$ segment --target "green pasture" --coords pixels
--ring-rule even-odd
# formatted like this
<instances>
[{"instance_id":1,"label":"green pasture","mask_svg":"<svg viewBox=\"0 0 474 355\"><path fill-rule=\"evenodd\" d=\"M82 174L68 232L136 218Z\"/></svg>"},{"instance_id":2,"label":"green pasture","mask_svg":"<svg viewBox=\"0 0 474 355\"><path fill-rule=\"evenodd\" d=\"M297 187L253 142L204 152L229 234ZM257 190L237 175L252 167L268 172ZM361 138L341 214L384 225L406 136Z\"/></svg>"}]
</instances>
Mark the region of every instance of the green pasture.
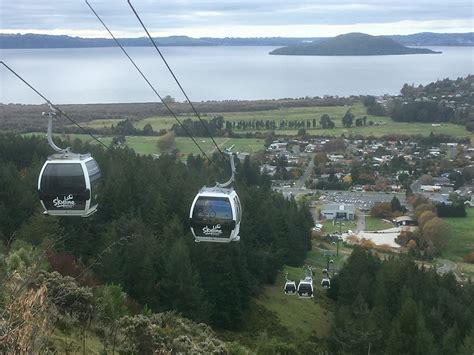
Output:
<instances>
[{"instance_id":1,"label":"green pasture","mask_svg":"<svg viewBox=\"0 0 474 355\"><path fill-rule=\"evenodd\" d=\"M296 295L285 295L283 291L285 280L284 276L280 275L277 279L275 285L266 286L264 292L256 299L256 303L275 314L278 318L282 326L302 341L314 336L320 339L326 339L329 333L333 316L332 303L323 295L325 291L318 287L319 283L318 279L315 280L315 299L301 299Z\"/></svg>"},{"instance_id":2,"label":"green pasture","mask_svg":"<svg viewBox=\"0 0 474 355\"><path fill-rule=\"evenodd\" d=\"M452 236L447 247L443 253L443 257L455 261L462 261L469 251L474 251L474 208L466 208L467 218L443 218L451 226L451 234Z\"/></svg>"},{"instance_id":3,"label":"green pasture","mask_svg":"<svg viewBox=\"0 0 474 355\"><path fill-rule=\"evenodd\" d=\"M428 136L431 132L435 134L445 134L460 138L469 137L469 132L462 126L443 122L439 127L434 127L429 123L415 123L395 122L388 117L368 115L365 108L360 102L349 106L328 106L283 108L276 110L241 112L223 112L207 113L202 117L208 119L221 114L226 121L275 120L277 124L282 120L292 121L299 120L317 120L318 128L311 128L306 131L310 134L326 136L357 135L378 137L389 134L399 134ZM176 122L171 116L156 116L133 122L136 129L142 129L146 124L150 124L156 132L162 129L170 129ZM342 128L341 119L349 108L356 118L367 116L367 125L362 127ZM95 120L82 124L86 127L95 128L109 127L113 124L117 124L118 120L106 119L108 120ZM324 114L328 114L337 126L333 129L324 129L319 126L319 119ZM276 133L282 135L295 135L298 131L286 129L282 130L277 129ZM181 120L192 116L190 115L182 115ZM234 130L238 133L244 133L249 131ZM370 126L368 121L373 121L374 125Z\"/></svg>"},{"instance_id":4,"label":"green pasture","mask_svg":"<svg viewBox=\"0 0 474 355\"><path fill-rule=\"evenodd\" d=\"M365 216L365 230L368 231L376 231L391 228L393 227L393 225L382 220L382 219L369 216Z\"/></svg>"},{"instance_id":5,"label":"green pasture","mask_svg":"<svg viewBox=\"0 0 474 355\"><path fill-rule=\"evenodd\" d=\"M260 139L234 138L215 138L215 140L221 150L234 146L233 151L236 152L247 152L252 153L264 149L264 140ZM156 154L163 153L159 148L157 144L160 137L130 136L126 138L126 145L139 154ZM184 155L195 154L201 154L199 149L190 138L184 137L177 137L175 140L175 144L174 148L178 149L180 153ZM203 150L208 154L212 154L216 149L211 139L195 137L196 141Z\"/></svg>"},{"instance_id":6,"label":"green pasture","mask_svg":"<svg viewBox=\"0 0 474 355\"><path fill-rule=\"evenodd\" d=\"M334 226L332 220L326 220L320 223L324 225L323 226L322 233L324 234L338 232L340 231L340 226L338 221ZM343 233L347 231L347 230L351 230L355 231L358 224L354 221L342 221L342 231Z\"/></svg>"},{"instance_id":7,"label":"green pasture","mask_svg":"<svg viewBox=\"0 0 474 355\"><path fill-rule=\"evenodd\" d=\"M230 138L218 137L214 139L221 149L229 148L233 146L233 152L243 152L254 153L264 149L264 140L251 138ZM156 136L127 136L125 144L132 149L138 154L155 154L162 153L157 144L160 137ZM190 138L184 137L177 137L175 140L175 148L179 150L181 154L185 155L192 154L200 154L200 151ZM94 144L98 144L89 134L55 134L55 136L67 141L73 142L76 139ZM207 138L202 138L196 137L196 141L207 154L212 154L216 149L211 139ZM108 146L111 142L113 137L107 136L97 136L98 139ZM26 136L36 135L41 136L47 136L42 133L27 133Z\"/></svg>"},{"instance_id":8,"label":"green pasture","mask_svg":"<svg viewBox=\"0 0 474 355\"><path fill-rule=\"evenodd\" d=\"M463 261L465 256L470 252L474 251L474 208L466 208L467 218L443 218L451 226L451 237L446 248L442 253L442 257L453 261L457 263L461 271L474 278L474 264L468 264Z\"/></svg>"}]
</instances>

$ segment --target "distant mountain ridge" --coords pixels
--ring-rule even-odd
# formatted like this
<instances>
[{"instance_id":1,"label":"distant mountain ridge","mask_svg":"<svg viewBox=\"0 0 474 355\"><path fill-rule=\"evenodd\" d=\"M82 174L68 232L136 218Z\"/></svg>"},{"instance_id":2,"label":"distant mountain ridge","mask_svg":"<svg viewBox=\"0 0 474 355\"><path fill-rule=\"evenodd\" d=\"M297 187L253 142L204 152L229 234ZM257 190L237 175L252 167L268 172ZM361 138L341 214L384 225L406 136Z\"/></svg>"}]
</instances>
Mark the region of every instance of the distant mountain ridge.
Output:
<instances>
[{"instance_id":1,"label":"distant mountain ridge","mask_svg":"<svg viewBox=\"0 0 474 355\"><path fill-rule=\"evenodd\" d=\"M276 49L270 52L271 55L298 55L321 56L361 56L384 55L424 54L430 54L441 53L423 48L411 48L403 45L390 38L383 36L373 36L361 33L347 33L349 34L340 35L330 39L314 43L292 45Z\"/></svg>"},{"instance_id":2,"label":"distant mountain ridge","mask_svg":"<svg viewBox=\"0 0 474 355\"><path fill-rule=\"evenodd\" d=\"M85 38L60 35L26 34L0 34L0 48L4 49L49 48L79 48L102 47L112 47L116 45L113 40L108 38ZM278 37L238 38L237 37L215 38L206 37L200 38L195 38L184 36L170 36L168 37L157 37L156 40L160 46L288 46L307 43L319 43L330 38L324 37L310 37L306 38ZM420 33L409 35L400 35L386 36L404 45L415 46L474 46L474 32L467 33ZM126 46L151 46L150 41L144 37L139 38L120 38L120 42Z\"/></svg>"}]
</instances>

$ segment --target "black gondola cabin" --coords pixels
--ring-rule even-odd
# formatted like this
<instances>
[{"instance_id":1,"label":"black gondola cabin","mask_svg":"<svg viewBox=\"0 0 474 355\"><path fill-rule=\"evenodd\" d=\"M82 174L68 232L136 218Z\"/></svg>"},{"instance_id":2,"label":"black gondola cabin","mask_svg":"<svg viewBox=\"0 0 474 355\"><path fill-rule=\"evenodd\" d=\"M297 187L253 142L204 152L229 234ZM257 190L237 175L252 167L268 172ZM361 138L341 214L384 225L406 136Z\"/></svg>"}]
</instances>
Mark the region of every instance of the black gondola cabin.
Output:
<instances>
[{"instance_id":1,"label":"black gondola cabin","mask_svg":"<svg viewBox=\"0 0 474 355\"><path fill-rule=\"evenodd\" d=\"M69 153L67 154L56 154L49 157L43 166L38 179L38 187L39 197L46 214L56 216L76 216L87 217L96 212L97 208L96 194L101 175L100 170L96 162L89 154L83 155Z\"/></svg>"},{"instance_id":2,"label":"black gondola cabin","mask_svg":"<svg viewBox=\"0 0 474 355\"><path fill-rule=\"evenodd\" d=\"M240 201L237 194L233 189L216 187L203 187L196 196L192 204L189 217L191 229L196 242L225 242L237 241L240 239L239 235L242 212Z\"/></svg>"},{"instance_id":3,"label":"black gondola cabin","mask_svg":"<svg viewBox=\"0 0 474 355\"><path fill-rule=\"evenodd\" d=\"M288 295L292 295L296 294L297 290L296 283L293 281L287 281L285 284L284 289L284 293Z\"/></svg>"}]
</instances>

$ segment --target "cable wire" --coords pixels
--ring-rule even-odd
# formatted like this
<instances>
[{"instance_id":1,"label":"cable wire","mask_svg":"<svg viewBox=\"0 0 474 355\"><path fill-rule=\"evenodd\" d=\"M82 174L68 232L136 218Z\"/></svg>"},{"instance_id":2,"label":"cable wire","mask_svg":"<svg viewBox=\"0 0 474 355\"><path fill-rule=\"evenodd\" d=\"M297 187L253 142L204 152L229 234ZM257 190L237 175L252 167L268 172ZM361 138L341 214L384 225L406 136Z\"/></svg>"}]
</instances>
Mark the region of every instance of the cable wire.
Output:
<instances>
[{"instance_id":1,"label":"cable wire","mask_svg":"<svg viewBox=\"0 0 474 355\"><path fill-rule=\"evenodd\" d=\"M128 53L122 45L116 38L111 31L107 26L88 1L89 0L85 0L85 2L90 9L112 38L132 64L160 100L166 108L191 139L201 152L209 161L213 163L212 159L211 159L199 145L195 139L188 130L181 122L175 113L163 99L142 71Z\"/></svg>"},{"instance_id":2,"label":"cable wire","mask_svg":"<svg viewBox=\"0 0 474 355\"><path fill-rule=\"evenodd\" d=\"M159 48L158 47L155 41L150 34L148 30L142 20L133 6L130 0L127 1L130 7L140 23L154 47L158 53L169 71L194 112L205 129L207 133L216 147L219 153L225 158L225 155L217 144L209 130L207 126L202 119L197 110L190 99L176 76Z\"/></svg>"},{"instance_id":3,"label":"cable wire","mask_svg":"<svg viewBox=\"0 0 474 355\"><path fill-rule=\"evenodd\" d=\"M105 144L100 140L92 134L90 133L76 121L73 119L57 106L49 100L41 93L27 81L22 77L14 70L12 68L2 61L0 63L25 84L31 89L39 96L49 105L75 125L81 129L84 132L90 136L100 144L108 150L112 151L112 149Z\"/></svg>"}]
</instances>

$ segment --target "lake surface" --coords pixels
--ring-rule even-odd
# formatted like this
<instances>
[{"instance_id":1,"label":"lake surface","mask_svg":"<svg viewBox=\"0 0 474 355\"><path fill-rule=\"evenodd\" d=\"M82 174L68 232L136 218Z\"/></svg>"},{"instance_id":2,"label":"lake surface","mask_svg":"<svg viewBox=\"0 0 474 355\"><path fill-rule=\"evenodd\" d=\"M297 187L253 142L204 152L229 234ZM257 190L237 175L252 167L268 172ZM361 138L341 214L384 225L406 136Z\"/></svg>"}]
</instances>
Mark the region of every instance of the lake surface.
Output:
<instances>
[{"instance_id":1,"label":"lake surface","mask_svg":"<svg viewBox=\"0 0 474 355\"><path fill-rule=\"evenodd\" d=\"M378 95L383 94L398 94L404 83L424 84L444 78L455 78L474 73L474 47L430 47L444 53L438 54L383 56L324 57L298 56L271 56L267 54L276 47L240 47L164 47L162 51L192 100L261 99L291 98L309 96L336 95L342 96L364 94ZM118 48L81 48L77 49L41 49L1 50L0 57L54 103L77 103L150 102L157 98ZM183 98L158 55L151 46L127 49L163 97L168 94L181 101ZM0 103L42 103L41 99L0 65Z\"/></svg>"}]
</instances>

